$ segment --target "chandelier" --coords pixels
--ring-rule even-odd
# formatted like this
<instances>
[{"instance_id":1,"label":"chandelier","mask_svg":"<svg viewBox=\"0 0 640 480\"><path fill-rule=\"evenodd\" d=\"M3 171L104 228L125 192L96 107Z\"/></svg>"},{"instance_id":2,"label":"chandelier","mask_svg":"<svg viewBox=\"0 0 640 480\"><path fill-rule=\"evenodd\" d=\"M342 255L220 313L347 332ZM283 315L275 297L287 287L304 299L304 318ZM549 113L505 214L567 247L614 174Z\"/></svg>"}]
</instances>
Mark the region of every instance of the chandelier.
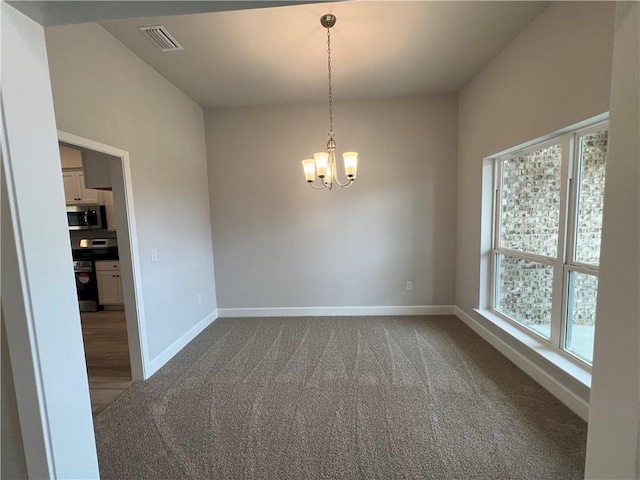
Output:
<instances>
[{"instance_id":1,"label":"chandelier","mask_svg":"<svg viewBox=\"0 0 640 480\"><path fill-rule=\"evenodd\" d=\"M335 155L336 145L334 138L333 125L333 120L331 60L331 44L330 29L336 24L336 17L332 14L326 14L321 17L320 21L323 27L327 28L327 49L328 81L329 115L329 130L328 134L329 138L326 152L319 152L314 154L314 159L307 159L302 161L305 178L309 185L315 189L331 189L334 183L343 188L348 188L352 185L356 178L358 158L358 152L346 152L343 154L345 173L347 180L343 183L338 179L337 172ZM315 185L316 175L320 180L320 185Z\"/></svg>"}]
</instances>

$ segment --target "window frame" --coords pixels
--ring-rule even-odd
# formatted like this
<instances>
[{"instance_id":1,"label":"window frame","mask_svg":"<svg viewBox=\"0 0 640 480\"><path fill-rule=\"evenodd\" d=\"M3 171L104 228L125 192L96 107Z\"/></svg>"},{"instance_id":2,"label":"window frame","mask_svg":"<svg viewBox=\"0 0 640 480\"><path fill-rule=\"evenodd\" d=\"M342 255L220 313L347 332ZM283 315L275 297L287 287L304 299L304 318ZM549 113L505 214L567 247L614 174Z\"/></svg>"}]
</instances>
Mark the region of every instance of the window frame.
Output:
<instances>
[{"instance_id":1,"label":"window frame","mask_svg":"<svg viewBox=\"0 0 640 480\"><path fill-rule=\"evenodd\" d=\"M576 251L582 153L581 137L604 129L609 130L608 116L584 124L580 127L567 129L539 141L529 142L492 157L493 164L491 248L490 252L488 305L491 312L529 335L543 342L564 357L590 371L593 364L567 349L566 344L569 326L570 288L571 272L593 275L599 280L599 265L575 261ZM503 247L499 244L502 213L502 194L503 166L506 161L550 147L556 145L561 146L559 224L556 257L552 257L520 251ZM516 320L496 308L499 291L498 278L498 255L551 266L553 271L551 321L549 338Z\"/></svg>"}]
</instances>

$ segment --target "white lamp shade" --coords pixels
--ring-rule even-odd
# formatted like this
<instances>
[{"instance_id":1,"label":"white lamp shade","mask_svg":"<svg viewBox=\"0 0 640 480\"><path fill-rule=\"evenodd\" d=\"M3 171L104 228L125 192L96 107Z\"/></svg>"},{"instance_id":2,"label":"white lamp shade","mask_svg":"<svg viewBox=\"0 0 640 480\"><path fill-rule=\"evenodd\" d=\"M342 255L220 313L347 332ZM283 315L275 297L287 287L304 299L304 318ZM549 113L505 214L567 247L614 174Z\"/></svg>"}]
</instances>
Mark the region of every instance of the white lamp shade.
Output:
<instances>
[{"instance_id":1,"label":"white lamp shade","mask_svg":"<svg viewBox=\"0 0 640 480\"><path fill-rule=\"evenodd\" d=\"M356 178L358 161L358 152L345 152L343 155L345 171L345 175L349 178L354 179Z\"/></svg>"},{"instance_id":2,"label":"white lamp shade","mask_svg":"<svg viewBox=\"0 0 640 480\"><path fill-rule=\"evenodd\" d=\"M329 152L319 152L314 154L316 170L318 176L322 178L326 176L329 162Z\"/></svg>"},{"instance_id":3,"label":"white lamp shade","mask_svg":"<svg viewBox=\"0 0 640 480\"><path fill-rule=\"evenodd\" d=\"M307 182L314 182L316 175L316 165L314 159L306 159L302 161L305 178Z\"/></svg>"}]
</instances>

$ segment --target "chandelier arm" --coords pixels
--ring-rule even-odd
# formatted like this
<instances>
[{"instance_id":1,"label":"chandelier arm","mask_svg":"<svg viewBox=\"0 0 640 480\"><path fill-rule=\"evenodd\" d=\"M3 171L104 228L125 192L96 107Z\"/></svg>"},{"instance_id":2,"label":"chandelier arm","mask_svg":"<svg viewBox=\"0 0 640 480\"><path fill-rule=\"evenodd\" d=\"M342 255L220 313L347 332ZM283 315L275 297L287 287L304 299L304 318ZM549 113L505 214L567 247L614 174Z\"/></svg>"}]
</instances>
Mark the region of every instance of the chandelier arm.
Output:
<instances>
[{"instance_id":1,"label":"chandelier arm","mask_svg":"<svg viewBox=\"0 0 640 480\"><path fill-rule=\"evenodd\" d=\"M331 166L331 172L332 180L336 182L340 187L345 188L352 183L353 183L353 179L347 179L346 183L342 183L338 176L338 171L336 163L335 152L335 141L333 137L333 132L331 132L331 136L329 141L327 145L328 149Z\"/></svg>"},{"instance_id":2,"label":"chandelier arm","mask_svg":"<svg viewBox=\"0 0 640 480\"><path fill-rule=\"evenodd\" d=\"M333 179L340 187L344 188L348 188L354 181L353 179L348 179L346 183L342 184L338 178L337 172L333 175Z\"/></svg>"},{"instance_id":3,"label":"chandelier arm","mask_svg":"<svg viewBox=\"0 0 640 480\"><path fill-rule=\"evenodd\" d=\"M313 184L313 182L307 182L313 189L320 190L327 188L321 178L321 185L323 185L319 187Z\"/></svg>"},{"instance_id":4,"label":"chandelier arm","mask_svg":"<svg viewBox=\"0 0 640 480\"><path fill-rule=\"evenodd\" d=\"M335 150L334 148L333 155L332 176L334 181L342 188L346 188L352 184L354 180L352 179L354 178L347 178L347 181L344 183L341 182L338 176L338 171L335 160Z\"/></svg>"}]
</instances>

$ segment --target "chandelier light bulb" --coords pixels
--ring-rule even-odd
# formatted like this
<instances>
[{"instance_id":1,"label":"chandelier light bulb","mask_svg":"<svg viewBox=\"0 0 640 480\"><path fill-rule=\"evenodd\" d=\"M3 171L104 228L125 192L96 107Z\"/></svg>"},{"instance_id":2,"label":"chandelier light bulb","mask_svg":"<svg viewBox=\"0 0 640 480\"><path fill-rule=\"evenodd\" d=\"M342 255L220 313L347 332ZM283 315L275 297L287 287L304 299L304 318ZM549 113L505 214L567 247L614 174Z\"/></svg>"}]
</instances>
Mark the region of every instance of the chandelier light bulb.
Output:
<instances>
[{"instance_id":1,"label":"chandelier light bulb","mask_svg":"<svg viewBox=\"0 0 640 480\"><path fill-rule=\"evenodd\" d=\"M348 188L352 185L356 178L358 162L358 152L346 152L343 154L345 174L348 179L343 183L338 179L336 163L336 143L334 139L333 124L333 114L331 56L331 40L330 29L336 24L336 17L332 14L326 14L321 17L320 21L323 27L327 29L327 55L328 77L329 109L329 138L326 152L318 152L314 154L314 159L307 159L302 161L303 169L306 181L313 189L331 189L334 182L343 188ZM320 178L320 187L314 184L316 177Z\"/></svg>"}]
</instances>

